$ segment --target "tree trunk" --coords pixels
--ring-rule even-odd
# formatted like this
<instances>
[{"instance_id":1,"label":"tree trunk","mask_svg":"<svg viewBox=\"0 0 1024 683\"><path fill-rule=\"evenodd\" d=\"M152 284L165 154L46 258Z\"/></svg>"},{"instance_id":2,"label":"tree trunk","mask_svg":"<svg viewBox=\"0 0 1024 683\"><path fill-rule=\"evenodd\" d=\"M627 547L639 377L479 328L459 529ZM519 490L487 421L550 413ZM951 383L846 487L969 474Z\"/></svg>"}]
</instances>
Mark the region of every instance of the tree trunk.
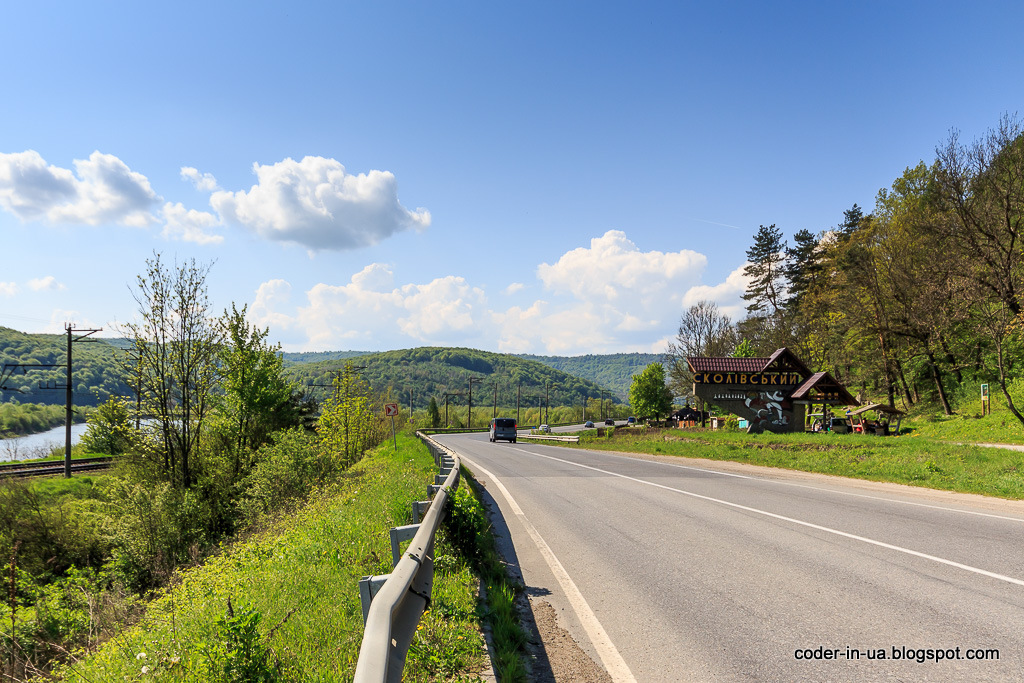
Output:
<instances>
[{"instance_id":1,"label":"tree trunk","mask_svg":"<svg viewBox=\"0 0 1024 683\"><path fill-rule=\"evenodd\" d=\"M935 360L934 355L929 349L926 354L933 379L935 383L941 405L942 405L945 415L949 416L953 415L942 381L942 374Z\"/></svg>"}]
</instances>

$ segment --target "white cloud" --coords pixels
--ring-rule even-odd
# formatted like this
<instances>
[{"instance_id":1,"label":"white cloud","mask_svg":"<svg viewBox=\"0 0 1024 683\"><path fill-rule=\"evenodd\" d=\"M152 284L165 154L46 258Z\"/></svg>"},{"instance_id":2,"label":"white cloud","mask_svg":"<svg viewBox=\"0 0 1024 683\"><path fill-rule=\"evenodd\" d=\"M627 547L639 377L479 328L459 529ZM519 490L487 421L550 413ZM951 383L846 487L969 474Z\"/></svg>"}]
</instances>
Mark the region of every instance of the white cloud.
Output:
<instances>
[{"instance_id":1,"label":"white cloud","mask_svg":"<svg viewBox=\"0 0 1024 683\"><path fill-rule=\"evenodd\" d=\"M626 303L631 307L656 297L681 298L685 289L697 283L708 261L704 255L688 250L665 253L657 251L643 252L621 231L609 230L601 237L592 239L590 248L578 248L564 254L554 265L542 264L537 269L538 277L551 291L572 293L578 300ZM637 301L628 297L644 297Z\"/></svg>"},{"instance_id":2,"label":"white cloud","mask_svg":"<svg viewBox=\"0 0 1024 683\"><path fill-rule=\"evenodd\" d=\"M164 205L161 213L164 223L162 234L165 238L193 242L203 245L223 243L224 236L210 233L212 229L222 225L217 217L210 213L187 209L180 203L168 203Z\"/></svg>"},{"instance_id":3,"label":"white cloud","mask_svg":"<svg viewBox=\"0 0 1024 683\"><path fill-rule=\"evenodd\" d=\"M248 192L216 191L211 198L211 204L225 221L240 224L266 238L297 243L313 250L344 250L373 245L395 233L409 229L424 229L430 225L430 213L424 209L409 212L398 200L396 179L390 172L378 171L355 175L348 174L341 163L333 159L308 156L297 162L289 158L271 165L253 164L257 182Z\"/></svg>"},{"instance_id":4,"label":"white cloud","mask_svg":"<svg viewBox=\"0 0 1024 683\"><path fill-rule=\"evenodd\" d=\"M521 291L525 288L525 284L516 282L509 285L505 288L504 293L507 295L512 295Z\"/></svg>"},{"instance_id":5,"label":"white cloud","mask_svg":"<svg viewBox=\"0 0 1024 683\"><path fill-rule=\"evenodd\" d=\"M182 178L191 182L197 190L204 192L213 192L220 189L215 177L211 174L205 173L201 174L195 167L182 167L180 173Z\"/></svg>"},{"instance_id":6,"label":"white cloud","mask_svg":"<svg viewBox=\"0 0 1024 683\"><path fill-rule=\"evenodd\" d=\"M267 327L290 348L306 350L378 350L426 345L472 346L511 353L544 353L566 355L628 351L662 352L675 332L684 306L705 297L732 313L728 306L737 306L746 285L741 266L722 283L710 287L699 282L707 259L696 252L642 252L621 233L614 231L592 241L590 249L571 250L554 265L541 265L537 276L556 294L548 299L522 302L499 311L492 306L482 288L455 274L436 278L428 282L401 284L390 266L376 262L367 266L340 285L318 283L305 292L305 304L292 305L290 284L283 280L272 280L260 286L250 310L258 325ZM507 288L504 293L514 295L526 287Z\"/></svg>"},{"instance_id":7,"label":"white cloud","mask_svg":"<svg viewBox=\"0 0 1024 683\"><path fill-rule=\"evenodd\" d=\"M10 298L18 293L19 289L16 283L12 282L0 282L0 295L6 298Z\"/></svg>"},{"instance_id":8,"label":"white cloud","mask_svg":"<svg viewBox=\"0 0 1024 683\"><path fill-rule=\"evenodd\" d=\"M729 274L724 282L714 286L698 285L691 288L687 291L682 301L683 308L687 308L702 300L706 300L718 305L720 311L728 316L735 322L745 317L745 303L742 298L749 283L749 278L742 273L748 264L744 263Z\"/></svg>"},{"instance_id":9,"label":"white cloud","mask_svg":"<svg viewBox=\"0 0 1024 683\"><path fill-rule=\"evenodd\" d=\"M142 228L156 222L151 210L159 200L145 176L130 170L118 157L94 151L88 160L74 160L75 172L50 165L34 150L0 155L0 205L24 221L43 219L56 223L90 224L115 223Z\"/></svg>"},{"instance_id":10,"label":"white cloud","mask_svg":"<svg viewBox=\"0 0 1024 683\"><path fill-rule=\"evenodd\" d=\"M57 281L53 275L40 278L36 278L29 281L28 284L29 288L35 291L57 291L66 289L64 285Z\"/></svg>"}]
</instances>

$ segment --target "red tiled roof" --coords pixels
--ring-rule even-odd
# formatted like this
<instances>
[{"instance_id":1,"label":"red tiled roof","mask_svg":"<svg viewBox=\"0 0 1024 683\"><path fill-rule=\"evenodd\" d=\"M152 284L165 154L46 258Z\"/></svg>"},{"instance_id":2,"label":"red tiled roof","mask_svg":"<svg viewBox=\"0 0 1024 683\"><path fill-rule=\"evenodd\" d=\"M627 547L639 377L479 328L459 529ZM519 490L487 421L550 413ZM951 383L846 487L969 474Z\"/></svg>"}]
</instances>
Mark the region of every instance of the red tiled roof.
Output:
<instances>
[{"instance_id":1,"label":"red tiled roof","mask_svg":"<svg viewBox=\"0 0 1024 683\"><path fill-rule=\"evenodd\" d=\"M720 357L716 358L702 357L690 357L686 359L693 372L740 373L758 373L762 372L769 359L765 358L744 358Z\"/></svg>"},{"instance_id":2,"label":"red tiled roof","mask_svg":"<svg viewBox=\"0 0 1024 683\"><path fill-rule=\"evenodd\" d=\"M811 374L810 370L795 356L786 347L776 350L769 358L695 357L686 358L692 372L747 373L776 372L796 372L805 378Z\"/></svg>"},{"instance_id":3,"label":"red tiled roof","mask_svg":"<svg viewBox=\"0 0 1024 683\"><path fill-rule=\"evenodd\" d=\"M821 372L813 374L790 395L791 400L806 399L811 390L815 388L818 392L835 394L836 398L825 402L835 405L859 405L858 401L839 383L826 372Z\"/></svg>"}]
</instances>

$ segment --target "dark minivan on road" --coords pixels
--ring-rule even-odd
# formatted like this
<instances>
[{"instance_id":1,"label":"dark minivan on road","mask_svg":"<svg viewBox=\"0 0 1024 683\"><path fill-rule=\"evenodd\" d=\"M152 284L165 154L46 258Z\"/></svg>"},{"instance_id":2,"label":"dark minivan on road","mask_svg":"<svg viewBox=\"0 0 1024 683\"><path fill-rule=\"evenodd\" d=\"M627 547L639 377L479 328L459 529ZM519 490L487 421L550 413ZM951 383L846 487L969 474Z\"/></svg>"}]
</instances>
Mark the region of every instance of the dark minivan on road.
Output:
<instances>
[{"instance_id":1,"label":"dark minivan on road","mask_svg":"<svg viewBox=\"0 0 1024 683\"><path fill-rule=\"evenodd\" d=\"M516 443L517 433L517 425L516 420L509 418L493 418L490 424L489 438L490 442L494 442L500 439L507 440L512 443Z\"/></svg>"}]
</instances>

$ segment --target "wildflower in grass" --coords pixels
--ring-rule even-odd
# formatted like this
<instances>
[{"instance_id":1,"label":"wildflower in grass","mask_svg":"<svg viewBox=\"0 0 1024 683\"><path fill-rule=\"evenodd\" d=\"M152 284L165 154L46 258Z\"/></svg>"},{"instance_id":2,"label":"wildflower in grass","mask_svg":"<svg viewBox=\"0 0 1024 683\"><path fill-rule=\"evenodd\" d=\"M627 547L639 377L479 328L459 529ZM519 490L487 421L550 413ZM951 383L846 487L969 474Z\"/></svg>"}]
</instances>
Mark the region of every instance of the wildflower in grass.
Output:
<instances>
[{"instance_id":1,"label":"wildflower in grass","mask_svg":"<svg viewBox=\"0 0 1024 683\"><path fill-rule=\"evenodd\" d=\"M141 652L136 655L136 659L141 661L145 659L147 655L146 654L145 652Z\"/></svg>"}]
</instances>

